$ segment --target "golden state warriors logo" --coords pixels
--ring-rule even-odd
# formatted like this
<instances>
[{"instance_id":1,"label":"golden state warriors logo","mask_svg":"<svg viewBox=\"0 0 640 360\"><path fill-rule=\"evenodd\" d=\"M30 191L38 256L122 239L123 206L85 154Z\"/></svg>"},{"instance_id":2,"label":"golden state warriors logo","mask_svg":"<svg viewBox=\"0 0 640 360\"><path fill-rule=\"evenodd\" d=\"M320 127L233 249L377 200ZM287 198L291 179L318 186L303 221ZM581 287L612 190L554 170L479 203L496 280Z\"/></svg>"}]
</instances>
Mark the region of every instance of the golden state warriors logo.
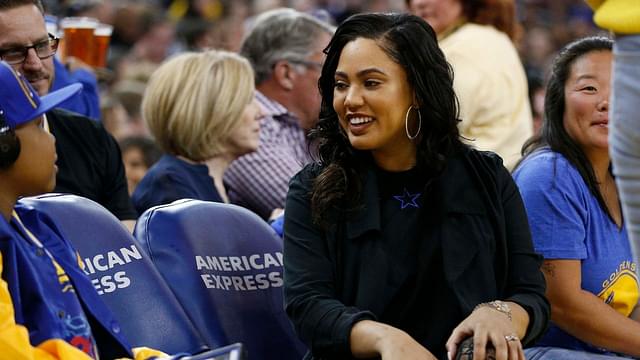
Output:
<instances>
[{"instance_id":1,"label":"golden state warriors logo","mask_svg":"<svg viewBox=\"0 0 640 360\"><path fill-rule=\"evenodd\" d=\"M54 260L52 259L58 278L58 280L61 286L62 290L63 293L71 291L73 293L74 289L70 281L68 276L64 271L60 265Z\"/></svg>"},{"instance_id":2,"label":"golden state warriors logo","mask_svg":"<svg viewBox=\"0 0 640 360\"><path fill-rule=\"evenodd\" d=\"M639 296L637 275L636 274L636 263L629 261L623 261L617 268L602 284L603 290L597 295L618 312L628 317L633 310L638 301Z\"/></svg>"}]
</instances>

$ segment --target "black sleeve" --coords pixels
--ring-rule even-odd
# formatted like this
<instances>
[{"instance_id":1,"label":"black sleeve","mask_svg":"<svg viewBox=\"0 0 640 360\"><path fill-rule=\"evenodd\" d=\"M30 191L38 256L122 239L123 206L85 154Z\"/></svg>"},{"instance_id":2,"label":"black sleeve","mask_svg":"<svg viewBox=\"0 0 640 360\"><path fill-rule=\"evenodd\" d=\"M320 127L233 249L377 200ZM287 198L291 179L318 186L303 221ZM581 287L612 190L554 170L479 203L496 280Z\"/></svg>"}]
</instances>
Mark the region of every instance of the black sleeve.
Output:
<instances>
[{"instance_id":1,"label":"black sleeve","mask_svg":"<svg viewBox=\"0 0 640 360\"><path fill-rule=\"evenodd\" d=\"M137 216L129 197L124 167L119 146L115 140L104 128L100 123L78 114L60 109L56 109L46 113L52 134L56 136L56 149L58 153L58 163L59 170L57 176L56 192L76 194L93 200L99 203L121 220L135 220Z\"/></svg>"},{"instance_id":2,"label":"black sleeve","mask_svg":"<svg viewBox=\"0 0 640 360\"><path fill-rule=\"evenodd\" d=\"M523 345L532 344L545 332L550 318L550 305L544 295L546 286L543 274L540 269L542 258L534 252L526 211L518 189L513 179L506 169L500 164L498 179L504 211L508 258L506 300L515 302L522 306L529 314L529 324L526 335L522 341Z\"/></svg>"},{"instance_id":3,"label":"black sleeve","mask_svg":"<svg viewBox=\"0 0 640 360\"><path fill-rule=\"evenodd\" d=\"M309 194L312 186L313 174L318 172L317 165L309 165L291 179L285 207L284 240L284 292L286 312L292 321L299 336L309 347L314 355L318 357L339 358L351 355L349 339L352 326L358 321L366 319L375 320L375 316L370 312L346 306L337 299L334 269L334 260L328 249L327 238L319 228L312 224Z\"/></svg>"},{"instance_id":4,"label":"black sleeve","mask_svg":"<svg viewBox=\"0 0 640 360\"><path fill-rule=\"evenodd\" d=\"M106 172L103 185L103 191L101 204L117 217L119 220L137 220L137 214L133 207L128 191L128 187L121 152L118 144L111 134L109 134L101 125L98 130L103 139L103 151L106 159L105 170Z\"/></svg>"}]
</instances>

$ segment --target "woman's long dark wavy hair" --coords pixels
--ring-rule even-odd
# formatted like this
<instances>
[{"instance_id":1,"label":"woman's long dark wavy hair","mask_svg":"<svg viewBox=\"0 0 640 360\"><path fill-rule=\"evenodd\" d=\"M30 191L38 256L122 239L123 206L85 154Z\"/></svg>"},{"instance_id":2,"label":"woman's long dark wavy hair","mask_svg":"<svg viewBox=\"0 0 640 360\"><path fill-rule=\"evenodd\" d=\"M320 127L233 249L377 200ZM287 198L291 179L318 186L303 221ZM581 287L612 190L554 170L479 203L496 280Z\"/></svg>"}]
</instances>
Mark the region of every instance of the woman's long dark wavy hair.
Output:
<instances>
[{"instance_id":1,"label":"woman's long dark wavy hair","mask_svg":"<svg viewBox=\"0 0 640 360\"><path fill-rule=\"evenodd\" d=\"M342 205L351 206L360 198L362 187L361 173L370 156L368 151L359 151L353 148L340 126L338 117L333 107L334 77L342 50L346 44L358 38L373 39L392 60L401 65L407 75L407 80L414 92L422 120L422 132L416 141L417 149L417 165L433 174L441 173L447 157L462 146L457 126L458 121L458 103L453 88L453 73L437 43L436 36L432 28L421 18L407 14L358 14L349 18L339 26L325 51L326 57L319 82L322 99L320 121L311 134L312 139L319 140L318 154L323 170L314 181L311 197L313 219L316 224L327 225L329 211Z\"/></svg>"},{"instance_id":2,"label":"woman's long dark wavy hair","mask_svg":"<svg viewBox=\"0 0 640 360\"><path fill-rule=\"evenodd\" d=\"M573 65L577 60L590 53L604 51L612 51L613 41L609 38L598 36L581 38L565 46L555 58L546 90L544 110L544 119L540 132L525 143L522 149L523 158L518 164L515 169L530 155L535 151L544 147L548 147L553 151L561 154L576 168L603 210L611 217L609 210L599 189L598 183L591 163L582 149L569 135L564 126L565 98L564 91L566 82L570 75Z\"/></svg>"}]
</instances>

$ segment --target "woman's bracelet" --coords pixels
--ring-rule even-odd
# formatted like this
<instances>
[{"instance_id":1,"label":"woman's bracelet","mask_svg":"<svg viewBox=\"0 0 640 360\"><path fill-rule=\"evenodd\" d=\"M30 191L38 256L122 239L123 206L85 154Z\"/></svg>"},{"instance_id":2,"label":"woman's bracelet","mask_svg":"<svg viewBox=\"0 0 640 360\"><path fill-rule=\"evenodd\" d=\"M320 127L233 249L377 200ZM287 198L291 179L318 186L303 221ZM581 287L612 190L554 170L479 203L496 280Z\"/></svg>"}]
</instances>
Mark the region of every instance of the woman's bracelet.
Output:
<instances>
[{"instance_id":1,"label":"woman's bracelet","mask_svg":"<svg viewBox=\"0 0 640 360\"><path fill-rule=\"evenodd\" d=\"M499 300L494 300L494 301L482 303L478 304L474 309L474 311L482 307L490 307L506 315L511 322L512 320L512 315L510 307L507 303Z\"/></svg>"}]
</instances>

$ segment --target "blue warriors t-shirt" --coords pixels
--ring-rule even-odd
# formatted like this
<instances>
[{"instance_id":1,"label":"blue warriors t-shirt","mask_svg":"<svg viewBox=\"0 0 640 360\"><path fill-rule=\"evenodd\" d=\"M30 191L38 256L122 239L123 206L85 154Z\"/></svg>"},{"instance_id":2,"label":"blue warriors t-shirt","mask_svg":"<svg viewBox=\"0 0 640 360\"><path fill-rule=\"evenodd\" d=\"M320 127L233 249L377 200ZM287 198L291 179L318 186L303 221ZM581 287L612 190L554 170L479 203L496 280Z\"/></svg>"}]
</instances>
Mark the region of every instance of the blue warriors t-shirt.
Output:
<instances>
[{"instance_id":1,"label":"blue warriors t-shirt","mask_svg":"<svg viewBox=\"0 0 640 360\"><path fill-rule=\"evenodd\" d=\"M638 301L638 281L626 229L617 227L601 207L574 166L560 154L547 149L537 151L524 161L513 174L524 201L531 229L535 250L546 259L573 259L581 261L582 289L591 292L624 316L629 316ZM552 323L544 337L535 345L566 348L599 353L606 352L581 341L565 332Z\"/></svg>"}]
</instances>

